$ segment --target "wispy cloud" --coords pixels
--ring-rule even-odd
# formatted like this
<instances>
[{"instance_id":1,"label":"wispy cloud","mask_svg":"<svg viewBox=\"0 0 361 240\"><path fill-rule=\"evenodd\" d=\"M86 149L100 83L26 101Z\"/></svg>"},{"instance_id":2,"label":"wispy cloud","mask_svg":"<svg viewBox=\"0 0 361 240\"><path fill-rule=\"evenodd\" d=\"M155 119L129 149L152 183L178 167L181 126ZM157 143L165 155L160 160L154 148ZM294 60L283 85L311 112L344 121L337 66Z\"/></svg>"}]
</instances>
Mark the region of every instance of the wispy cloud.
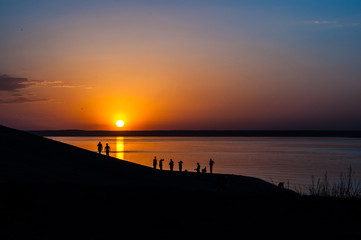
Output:
<instances>
[{"instance_id":1,"label":"wispy cloud","mask_svg":"<svg viewBox=\"0 0 361 240\"><path fill-rule=\"evenodd\" d=\"M1 74L3 75L0 75L0 91L14 92L18 92L21 89L40 87L64 88L78 88L91 89L91 87L84 85L76 85L66 84L62 81L53 81L31 80L27 79L29 78L17 77L13 77L5 74Z\"/></svg>"},{"instance_id":2,"label":"wispy cloud","mask_svg":"<svg viewBox=\"0 0 361 240\"><path fill-rule=\"evenodd\" d=\"M64 84L64 82L62 81L45 81L33 80L37 83L29 87L43 87L60 88L77 88L86 87L83 85L76 85Z\"/></svg>"},{"instance_id":3,"label":"wispy cloud","mask_svg":"<svg viewBox=\"0 0 361 240\"><path fill-rule=\"evenodd\" d=\"M331 20L315 20L311 23L316 24L336 24L339 22L335 20L329 21Z\"/></svg>"},{"instance_id":4,"label":"wispy cloud","mask_svg":"<svg viewBox=\"0 0 361 240\"><path fill-rule=\"evenodd\" d=\"M28 80L29 79L25 78L12 77L8 75L2 74L4 75L0 75L0 91L16 92L20 89L22 89L27 88L36 84L36 82Z\"/></svg>"},{"instance_id":5,"label":"wispy cloud","mask_svg":"<svg viewBox=\"0 0 361 240\"><path fill-rule=\"evenodd\" d=\"M38 88L45 88L43 87L52 88L78 88L91 89L91 87L83 85L76 85L66 84L62 81L53 81L33 80L23 77L15 77L5 74L0 74L0 91L2 94L0 97L0 104L9 104L18 103L37 102L48 101L51 99L36 96L35 94L31 93L29 89Z\"/></svg>"},{"instance_id":6,"label":"wispy cloud","mask_svg":"<svg viewBox=\"0 0 361 240\"><path fill-rule=\"evenodd\" d=\"M36 86L38 87L43 86L50 86L58 84L60 84L63 82L61 81L44 81L38 80L34 80L32 81L36 82Z\"/></svg>"},{"instance_id":7,"label":"wispy cloud","mask_svg":"<svg viewBox=\"0 0 361 240\"><path fill-rule=\"evenodd\" d=\"M361 24L358 22L354 22L338 20L312 20L314 21L309 21L303 22L304 24L321 25L329 26L340 27L351 27L349 28L357 27L361 26Z\"/></svg>"},{"instance_id":8,"label":"wispy cloud","mask_svg":"<svg viewBox=\"0 0 361 240\"><path fill-rule=\"evenodd\" d=\"M30 97L18 96L19 97L14 97L10 98L0 99L0 104L5 104L22 103L37 102L50 101L50 99L42 98L41 98L34 96Z\"/></svg>"},{"instance_id":9,"label":"wispy cloud","mask_svg":"<svg viewBox=\"0 0 361 240\"><path fill-rule=\"evenodd\" d=\"M76 88L85 87L82 85L55 85L50 87L57 88Z\"/></svg>"}]
</instances>

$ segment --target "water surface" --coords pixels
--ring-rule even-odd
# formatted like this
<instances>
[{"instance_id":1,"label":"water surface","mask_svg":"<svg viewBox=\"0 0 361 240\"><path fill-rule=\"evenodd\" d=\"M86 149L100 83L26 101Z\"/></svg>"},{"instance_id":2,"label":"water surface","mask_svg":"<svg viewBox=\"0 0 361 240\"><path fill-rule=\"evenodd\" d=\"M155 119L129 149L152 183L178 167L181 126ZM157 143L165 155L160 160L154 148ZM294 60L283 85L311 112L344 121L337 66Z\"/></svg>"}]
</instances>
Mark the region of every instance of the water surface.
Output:
<instances>
[{"instance_id":1,"label":"water surface","mask_svg":"<svg viewBox=\"0 0 361 240\"><path fill-rule=\"evenodd\" d=\"M209 171L208 162L211 157L215 162L214 172L253 176L277 183L282 181L293 186L311 184L311 176L322 177L327 170L330 180L338 179L341 171L346 173L349 166L353 166L354 180L361 182L361 139L347 138L312 138L258 137L124 137L50 137L52 139L97 152L97 144L100 140L104 147L107 142L111 148L110 156L152 167L152 161L155 156L159 159L164 158L164 169L170 169L168 164L171 157L175 163L173 168L178 171L178 161L183 161L183 170L194 171L198 161L203 169L205 165Z\"/></svg>"}]
</instances>

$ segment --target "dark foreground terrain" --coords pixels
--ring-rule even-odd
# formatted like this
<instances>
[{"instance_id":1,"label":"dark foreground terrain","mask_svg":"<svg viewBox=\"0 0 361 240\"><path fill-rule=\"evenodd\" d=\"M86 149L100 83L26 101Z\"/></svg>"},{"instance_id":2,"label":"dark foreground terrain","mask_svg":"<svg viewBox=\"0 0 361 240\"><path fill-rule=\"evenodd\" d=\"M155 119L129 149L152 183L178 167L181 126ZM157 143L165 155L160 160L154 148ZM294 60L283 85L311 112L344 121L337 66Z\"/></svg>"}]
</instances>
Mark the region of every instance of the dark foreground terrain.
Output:
<instances>
[{"instance_id":1,"label":"dark foreground terrain","mask_svg":"<svg viewBox=\"0 0 361 240\"><path fill-rule=\"evenodd\" d=\"M281 237L289 239L324 239L328 238L351 239L361 239L361 201L357 199L344 199L309 197L300 196L291 191L281 189L271 184L256 178L234 175L183 173L155 170L147 167L105 156L30 134L0 126L0 148L1 152L0 169L0 239L94 239L133 238L137 236L154 237L164 235L168 238L199 236L203 237L242 238L270 238Z\"/></svg>"}]
</instances>

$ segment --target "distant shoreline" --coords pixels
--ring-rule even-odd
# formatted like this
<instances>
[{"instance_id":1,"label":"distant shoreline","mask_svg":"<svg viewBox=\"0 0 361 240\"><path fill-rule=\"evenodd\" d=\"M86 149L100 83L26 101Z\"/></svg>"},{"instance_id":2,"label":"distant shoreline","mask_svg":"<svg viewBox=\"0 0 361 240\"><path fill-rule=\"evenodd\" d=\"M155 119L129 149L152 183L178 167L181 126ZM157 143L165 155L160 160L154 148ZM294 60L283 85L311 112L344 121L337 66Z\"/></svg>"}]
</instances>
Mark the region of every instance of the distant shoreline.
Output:
<instances>
[{"instance_id":1,"label":"distant shoreline","mask_svg":"<svg viewBox=\"0 0 361 240\"><path fill-rule=\"evenodd\" d=\"M361 131L326 131L310 130L288 131L272 131L250 130L246 131L242 130L164 130L142 131L97 131L75 130L43 130L39 131L28 131L28 132L36 135L45 136L93 136L118 136L157 137L227 137L338 137L357 138L361 138Z\"/></svg>"}]
</instances>

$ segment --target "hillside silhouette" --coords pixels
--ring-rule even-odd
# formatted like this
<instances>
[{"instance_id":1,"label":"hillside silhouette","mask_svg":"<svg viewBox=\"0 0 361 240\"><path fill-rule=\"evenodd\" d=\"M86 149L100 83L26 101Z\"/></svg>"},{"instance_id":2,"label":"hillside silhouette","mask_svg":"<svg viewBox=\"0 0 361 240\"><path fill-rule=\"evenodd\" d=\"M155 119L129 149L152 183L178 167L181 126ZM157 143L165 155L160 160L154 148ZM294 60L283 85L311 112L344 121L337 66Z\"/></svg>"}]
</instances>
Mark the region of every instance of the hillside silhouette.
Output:
<instances>
[{"instance_id":1,"label":"hillside silhouette","mask_svg":"<svg viewBox=\"0 0 361 240\"><path fill-rule=\"evenodd\" d=\"M216 233L223 237L248 236L254 238L295 236L308 239L330 237L353 238L361 238L360 225L361 205L359 199L341 199L300 196L292 191L280 188L272 184L256 178L243 176L221 174L183 173L157 170L152 168L106 156L31 134L0 126L0 144L1 148L0 173L0 192L1 228L0 235L2 239L99 239L118 238L130 233L132 237L145 234L149 237L172 234L185 237L191 234L198 236L212 236ZM139 229L156 228L151 231L132 231L132 226Z\"/></svg>"}]
</instances>

